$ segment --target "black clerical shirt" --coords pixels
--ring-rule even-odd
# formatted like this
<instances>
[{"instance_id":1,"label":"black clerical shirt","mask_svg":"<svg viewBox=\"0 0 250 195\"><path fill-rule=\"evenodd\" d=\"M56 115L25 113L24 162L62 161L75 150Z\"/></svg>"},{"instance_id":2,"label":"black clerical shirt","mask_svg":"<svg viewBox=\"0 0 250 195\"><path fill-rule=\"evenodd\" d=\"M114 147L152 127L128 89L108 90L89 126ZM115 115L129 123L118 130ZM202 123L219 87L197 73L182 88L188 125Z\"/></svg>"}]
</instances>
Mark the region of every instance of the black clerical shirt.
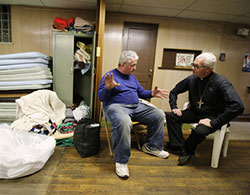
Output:
<instances>
[{"instance_id":1,"label":"black clerical shirt","mask_svg":"<svg viewBox=\"0 0 250 195\"><path fill-rule=\"evenodd\" d=\"M188 91L190 105L192 110L198 115L203 116L206 118L210 116L212 118L211 123L211 127L218 127L218 128L227 123L240 114L244 111L244 106L239 96L234 88L230 82L224 77L213 72L211 72L208 76L202 79L196 76L192 75L179 82L171 91L169 97L169 101L171 109L177 108L177 95Z\"/></svg>"}]
</instances>

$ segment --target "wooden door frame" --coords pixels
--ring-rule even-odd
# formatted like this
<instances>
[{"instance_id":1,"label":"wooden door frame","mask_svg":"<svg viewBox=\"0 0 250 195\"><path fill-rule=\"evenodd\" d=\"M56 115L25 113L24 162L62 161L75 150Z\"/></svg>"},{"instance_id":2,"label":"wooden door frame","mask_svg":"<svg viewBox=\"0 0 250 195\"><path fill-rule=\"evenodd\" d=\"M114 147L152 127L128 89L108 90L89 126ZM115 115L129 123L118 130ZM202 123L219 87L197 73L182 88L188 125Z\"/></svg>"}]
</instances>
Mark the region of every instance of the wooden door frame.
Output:
<instances>
[{"instance_id":1,"label":"wooden door frame","mask_svg":"<svg viewBox=\"0 0 250 195\"><path fill-rule=\"evenodd\" d=\"M103 57L104 36L105 19L106 13L106 0L98 0L97 3L97 16L96 14L97 22L97 42L96 62L96 67L95 82L94 80L95 86L94 84L95 87L94 92L95 90L94 99L94 111L93 116L94 120L99 121L100 109L100 101L99 101L97 96L97 92L102 75Z\"/></svg>"}]
</instances>

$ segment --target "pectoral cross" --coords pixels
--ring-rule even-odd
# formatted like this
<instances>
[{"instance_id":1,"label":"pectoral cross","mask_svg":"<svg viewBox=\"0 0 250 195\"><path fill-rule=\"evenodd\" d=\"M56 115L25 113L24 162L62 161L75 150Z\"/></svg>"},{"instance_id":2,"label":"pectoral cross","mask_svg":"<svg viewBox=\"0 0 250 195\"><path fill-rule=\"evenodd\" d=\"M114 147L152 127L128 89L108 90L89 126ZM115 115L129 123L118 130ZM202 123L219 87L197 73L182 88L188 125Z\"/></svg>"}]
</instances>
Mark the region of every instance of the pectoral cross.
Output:
<instances>
[{"instance_id":1,"label":"pectoral cross","mask_svg":"<svg viewBox=\"0 0 250 195\"><path fill-rule=\"evenodd\" d=\"M203 104L205 103L201 101L203 100L201 99L197 102L199 105L199 110L201 108L202 104Z\"/></svg>"}]
</instances>

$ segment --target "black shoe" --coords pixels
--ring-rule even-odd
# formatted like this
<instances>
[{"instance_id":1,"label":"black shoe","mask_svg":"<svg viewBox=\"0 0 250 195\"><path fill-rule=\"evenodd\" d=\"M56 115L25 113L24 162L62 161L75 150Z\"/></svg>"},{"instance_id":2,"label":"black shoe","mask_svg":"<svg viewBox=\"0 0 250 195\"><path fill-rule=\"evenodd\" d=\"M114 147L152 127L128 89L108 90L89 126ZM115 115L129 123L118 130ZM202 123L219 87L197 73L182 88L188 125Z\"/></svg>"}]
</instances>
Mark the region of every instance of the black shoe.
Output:
<instances>
[{"instance_id":1,"label":"black shoe","mask_svg":"<svg viewBox=\"0 0 250 195\"><path fill-rule=\"evenodd\" d=\"M173 146L168 142L164 145L165 149L166 150L170 153L178 155L181 155L182 151L182 147L174 146Z\"/></svg>"},{"instance_id":2,"label":"black shoe","mask_svg":"<svg viewBox=\"0 0 250 195\"><path fill-rule=\"evenodd\" d=\"M186 152L182 152L182 153L179 158L178 161L178 166L182 166L188 163L191 158L193 155L194 154L190 154Z\"/></svg>"}]
</instances>

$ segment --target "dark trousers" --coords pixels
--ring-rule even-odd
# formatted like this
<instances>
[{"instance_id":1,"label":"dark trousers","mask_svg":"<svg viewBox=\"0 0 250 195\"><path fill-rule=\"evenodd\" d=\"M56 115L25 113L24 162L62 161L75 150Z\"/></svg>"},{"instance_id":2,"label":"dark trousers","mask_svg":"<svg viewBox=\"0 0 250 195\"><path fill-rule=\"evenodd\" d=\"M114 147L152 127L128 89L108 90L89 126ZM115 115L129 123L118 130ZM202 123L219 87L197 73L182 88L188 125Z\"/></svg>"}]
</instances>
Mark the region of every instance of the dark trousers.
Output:
<instances>
[{"instance_id":1,"label":"dark trousers","mask_svg":"<svg viewBox=\"0 0 250 195\"><path fill-rule=\"evenodd\" d=\"M182 124L185 123L198 123L200 119L208 118L212 119L213 117L210 116L198 115L195 113L190 109L187 109L182 111L182 116L178 116L176 115L172 112L168 112L166 115L168 133L169 139L169 143L173 146L179 147L183 149L187 152L193 155L198 144L200 144L206 137L208 135L216 131L218 129L211 128L201 124L198 124L194 129L193 127L192 132L186 141L185 140L183 136L182 128Z\"/></svg>"}]
</instances>

